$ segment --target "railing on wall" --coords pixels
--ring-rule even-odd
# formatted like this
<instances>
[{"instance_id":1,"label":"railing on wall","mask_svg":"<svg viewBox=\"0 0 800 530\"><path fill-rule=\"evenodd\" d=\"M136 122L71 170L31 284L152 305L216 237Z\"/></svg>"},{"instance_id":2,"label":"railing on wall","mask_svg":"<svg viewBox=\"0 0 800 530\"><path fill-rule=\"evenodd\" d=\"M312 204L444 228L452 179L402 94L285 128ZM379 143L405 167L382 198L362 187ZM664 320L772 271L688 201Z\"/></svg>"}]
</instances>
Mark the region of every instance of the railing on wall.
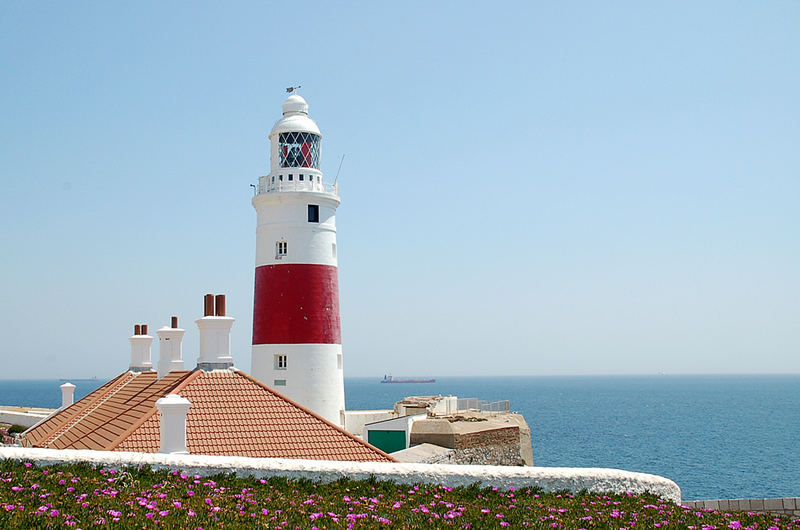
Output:
<instances>
[{"instance_id":1,"label":"railing on wall","mask_svg":"<svg viewBox=\"0 0 800 530\"><path fill-rule=\"evenodd\" d=\"M458 398L457 403L457 408L459 412L469 411L496 412L506 412L510 410L510 404L509 400L492 401L492 402L477 399L479 398Z\"/></svg>"},{"instance_id":2,"label":"railing on wall","mask_svg":"<svg viewBox=\"0 0 800 530\"><path fill-rule=\"evenodd\" d=\"M254 190L254 195L275 192L312 192L327 193L338 196L338 184L328 184L323 182L301 181L285 181L267 182L267 178L263 177L259 180L259 184Z\"/></svg>"}]
</instances>

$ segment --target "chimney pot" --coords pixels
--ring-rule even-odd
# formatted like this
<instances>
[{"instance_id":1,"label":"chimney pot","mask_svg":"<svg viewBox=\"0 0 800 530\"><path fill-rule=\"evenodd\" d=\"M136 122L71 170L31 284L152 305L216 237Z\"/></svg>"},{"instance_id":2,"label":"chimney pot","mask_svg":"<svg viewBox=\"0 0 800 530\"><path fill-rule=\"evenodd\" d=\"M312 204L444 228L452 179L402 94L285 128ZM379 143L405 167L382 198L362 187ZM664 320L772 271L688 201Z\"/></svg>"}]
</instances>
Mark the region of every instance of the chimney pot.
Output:
<instances>
[{"instance_id":1,"label":"chimney pot","mask_svg":"<svg viewBox=\"0 0 800 530\"><path fill-rule=\"evenodd\" d=\"M148 327L146 324L142 324L141 327L141 334L143 335L147 335L148 333Z\"/></svg>"},{"instance_id":2,"label":"chimney pot","mask_svg":"<svg viewBox=\"0 0 800 530\"><path fill-rule=\"evenodd\" d=\"M214 316L214 294L206 294L204 298L204 316Z\"/></svg>"},{"instance_id":3,"label":"chimney pot","mask_svg":"<svg viewBox=\"0 0 800 530\"><path fill-rule=\"evenodd\" d=\"M172 316L171 319L171 328L178 328L178 317L176 316Z\"/></svg>"},{"instance_id":4,"label":"chimney pot","mask_svg":"<svg viewBox=\"0 0 800 530\"><path fill-rule=\"evenodd\" d=\"M140 335L141 333L141 328L139 324L136 324L134 327L134 335Z\"/></svg>"},{"instance_id":5,"label":"chimney pot","mask_svg":"<svg viewBox=\"0 0 800 530\"><path fill-rule=\"evenodd\" d=\"M225 294L221 294L216 296L216 316L226 316L225 298Z\"/></svg>"}]
</instances>

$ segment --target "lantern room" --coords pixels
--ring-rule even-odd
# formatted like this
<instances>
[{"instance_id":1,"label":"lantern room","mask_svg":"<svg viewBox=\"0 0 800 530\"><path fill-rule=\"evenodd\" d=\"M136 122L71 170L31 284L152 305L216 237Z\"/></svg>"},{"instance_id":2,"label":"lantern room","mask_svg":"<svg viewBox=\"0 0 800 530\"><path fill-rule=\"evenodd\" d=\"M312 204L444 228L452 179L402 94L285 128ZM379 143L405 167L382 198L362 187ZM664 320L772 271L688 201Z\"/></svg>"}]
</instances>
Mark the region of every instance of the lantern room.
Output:
<instances>
[{"instance_id":1,"label":"lantern room","mask_svg":"<svg viewBox=\"0 0 800 530\"><path fill-rule=\"evenodd\" d=\"M322 136L318 126L308 115L308 103L299 95L293 92L282 105L283 117L276 122L270 133L270 174L260 178L256 194L279 191L327 191L320 168Z\"/></svg>"}]
</instances>

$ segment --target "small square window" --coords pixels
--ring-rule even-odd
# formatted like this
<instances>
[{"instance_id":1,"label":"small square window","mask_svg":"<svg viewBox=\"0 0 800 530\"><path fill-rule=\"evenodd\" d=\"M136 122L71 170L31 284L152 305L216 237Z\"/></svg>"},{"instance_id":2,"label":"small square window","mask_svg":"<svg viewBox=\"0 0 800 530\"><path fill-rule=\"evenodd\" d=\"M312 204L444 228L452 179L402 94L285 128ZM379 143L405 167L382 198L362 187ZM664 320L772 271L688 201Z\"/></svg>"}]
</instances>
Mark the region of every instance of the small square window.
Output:
<instances>
[{"instance_id":1,"label":"small square window","mask_svg":"<svg viewBox=\"0 0 800 530\"><path fill-rule=\"evenodd\" d=\"M286 386L286 380L284 379L275 379L274 382L273 386Z\"/></svg>"},{"instance_id":2,"label":"small square window","mask_svg":"<svg viewBox=\"0 0 800 530\"><path fill-rule=\"evenodd\" d=\"M319 223L319 205L308 204L308 222Z\"/></svg>"},{"instance_id":3,"label":"small square window","mask_svg":"<svg viewBox=\"0 0 800 530\"><path fill-rule=\"evenodd\" d=\"M279 175L278 177L280 182L281 181L283 180L283 175Z\"/></svg>"},{"instance_id":4,"label":"small square window","mask_svg":"<svg viewBox=\"0 0 800 530\"><path fill-rule=\"evenodd\" d=\"M274 183L275 181L275 176L272 176L271 178L271 182Z\"/></svg>"},{"instance_id":5,"label":"small square window","mask_svg":"<svg viewBox=\"0 0 800 530\"><path fill-rule=\"evenodd\" d=\"M291 181L293 181L293 174L289 174L288 176L288 180Z\"/></svg>"},{"instance_id":6,"label":"small square window","mask_svg":"<svg viewBox=\"0 0 800 530\"><path fill-rule=\"evenodd\" d=\"M287 250L288 250L286 241L277 241L276 244L276 259L280 259L285 256L287 255Z\"/></svg>"},{"instance_id":7,"label":"small square window","mask_svg":"<svg viewBox=\"0 0 800 530\"><path fill-rule=\"evenodd\" d=\"M304 181L304 176L303 174L299 174L299 181Z\"/></svg>"},{"instance_id":8,"label":"small square window","mask_svg":"<svg viewBox=\"0 0 800 530\"><path fill-rule=\"evenodd\" d=\"M286 370L288 365L287 355L283 354L275 354L274 357L274 370Z\"/></svg>"},{"instance_id":9,"label":"small square window","mask_svg":"<svg viewBox=\"0 0 800 530\"><path fill-rule=\"evenodd\" d=\"M338 354L337 357L337 368L341 370L342 368L342 354Z\"/></svg>"}]
</instances>

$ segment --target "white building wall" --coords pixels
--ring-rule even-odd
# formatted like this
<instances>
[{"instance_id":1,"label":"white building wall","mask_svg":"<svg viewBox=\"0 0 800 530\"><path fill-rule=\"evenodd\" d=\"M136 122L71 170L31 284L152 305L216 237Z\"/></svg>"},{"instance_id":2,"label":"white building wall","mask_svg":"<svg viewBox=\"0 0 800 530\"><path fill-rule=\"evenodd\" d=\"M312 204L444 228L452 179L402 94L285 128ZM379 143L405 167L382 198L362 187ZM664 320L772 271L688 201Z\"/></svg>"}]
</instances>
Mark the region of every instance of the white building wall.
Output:
<instances>
[{"instance_id":1,"label":"white building wall","mask_svg":"<svg viewBox=\"0 0 800 530\"><path fill-rule=\"evenodd\" d=\"M269 193L258 195L253 199L253 204L257 211L257 223L256 266L279 264L317 264L338 266L337 252L333 252L336 241L335 210L339 203L338 199L329 194L299 192L295 193ZM320 223L308 222L308 204L319 205ZM287 255L277 259L275 246L277 241L287 241Z\"/></svg>"},{"instance_id":2,"label":"white building wall","mask_svg":"<svg viewBox=\"0 0 800 530\"><path fill-rule=\"evenodd\" d=\"M253 346L252 359L252 375L268 386L306 407L333 423L340 426L344 424L343 412L345 407L343 373L341 355L342 349L340 344L264 344ZM286 355L288 362L286 369L276 369L275 355ZM284 380L285 384L276 383Z\"/></svg>"}]
</instances>

